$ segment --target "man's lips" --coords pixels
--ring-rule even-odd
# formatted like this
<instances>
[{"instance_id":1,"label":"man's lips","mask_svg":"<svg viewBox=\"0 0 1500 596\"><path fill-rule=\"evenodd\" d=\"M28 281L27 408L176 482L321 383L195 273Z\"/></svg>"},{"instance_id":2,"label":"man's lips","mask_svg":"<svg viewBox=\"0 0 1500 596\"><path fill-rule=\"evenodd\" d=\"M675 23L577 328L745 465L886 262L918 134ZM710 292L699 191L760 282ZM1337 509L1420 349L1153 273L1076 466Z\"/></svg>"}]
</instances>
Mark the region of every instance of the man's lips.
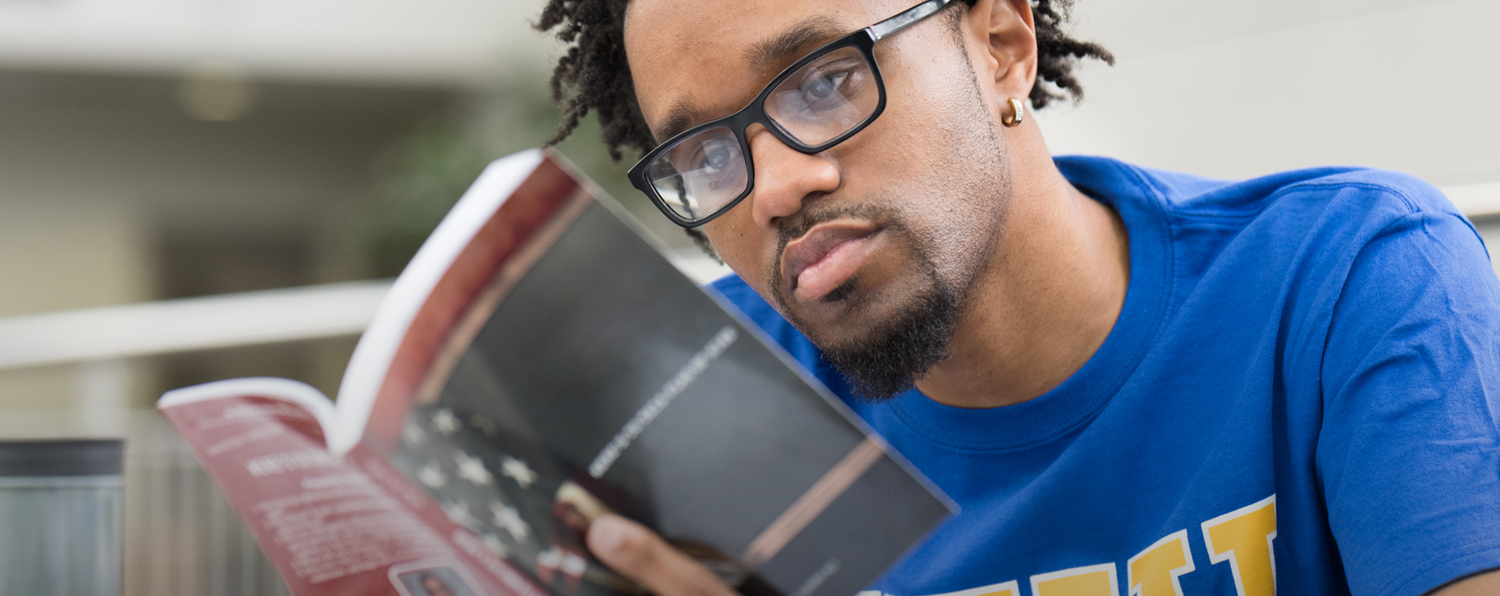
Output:
<instances>
[{"instance_id":1,"label":"man's lips","mask_svg":"<svg viewBox=\"0 0 1500 596\"><path fill-rule=\"evenodd\" d=\"M800 302L817 300L830 292L852 276L875 246L874 239L880 229L865 222L835 221L817 225L796 240L786 245L782 255L782 282Z\"/></svg>"}]
</instances>

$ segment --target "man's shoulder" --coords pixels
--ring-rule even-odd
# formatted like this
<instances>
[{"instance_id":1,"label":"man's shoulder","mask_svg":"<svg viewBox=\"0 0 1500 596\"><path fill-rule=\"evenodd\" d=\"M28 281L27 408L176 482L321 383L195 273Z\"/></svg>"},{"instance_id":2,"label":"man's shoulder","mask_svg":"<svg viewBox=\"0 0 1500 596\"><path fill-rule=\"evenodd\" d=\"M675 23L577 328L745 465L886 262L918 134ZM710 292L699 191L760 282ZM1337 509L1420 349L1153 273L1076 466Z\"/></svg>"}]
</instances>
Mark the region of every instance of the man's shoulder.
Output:
<instances>
[{"instance_id":1,"label":"man's shoulder","mask_svg":"<svg viewBox=\"0 0 1500 596\"><path fill-rule=\"evenodd\" d=\"M1238 181L1219 179L1134 165L1103 157L1067 156L1056 158L1059 168L1069 180L1091 195L1108 200L1112 197L1149 197L1159 202L1167 214L1176 218L1252 218L1276 212L1278 208L1290 208L1301 211L1311 208L1326 216L1349 212L1355 220L1394 219L1415 213L1460 215L1458 211L1439 190L1419 178L1398 172L1367 168L1336 166L1291 170ZM1150 192L1126 192L1141 188Z\"/></svg>"},{"instance_id":2,"label":"man's shoulder","mask_svg":"<svg viewBox=\"0 0 1500 596\"><path fill-rule=\"evenodd\" d=\"M1226 184L1204 193L1177 193L1168 196L1172 212L1182 217L1254 217L1277 214L1283 211L1318 215L1318 219L1326 224L1338 225L1359 222L1382 225L1412 214L1441 215L1461 215L1441 191L1424 181L1408 174L1378 169L1342 167L1323 167L1282 172ZM1158 179L1169 180L1171 175L1159 174Z\"/></svg>"}]
</instances>

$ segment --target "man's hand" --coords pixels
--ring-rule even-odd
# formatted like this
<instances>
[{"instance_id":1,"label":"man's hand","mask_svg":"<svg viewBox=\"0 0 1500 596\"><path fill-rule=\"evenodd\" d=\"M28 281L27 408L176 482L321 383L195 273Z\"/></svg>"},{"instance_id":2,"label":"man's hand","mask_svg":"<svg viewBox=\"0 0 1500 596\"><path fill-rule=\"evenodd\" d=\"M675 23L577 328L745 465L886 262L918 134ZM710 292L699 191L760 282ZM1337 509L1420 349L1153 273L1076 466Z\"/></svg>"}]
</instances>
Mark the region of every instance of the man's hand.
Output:
<instances>
[{"instance_id":1,"label":"man's hand","mask_svg":"<svg viewBox=\"0 0 1500 596\"><path fill-rule=\"evenodd\" d=\"M588 529L587 544L594 555L615 571L635 581L657 596L739 596L704 567L680 552L647 528L617 515L609 514L594 520Z\"/></svg>"}]
</instances>

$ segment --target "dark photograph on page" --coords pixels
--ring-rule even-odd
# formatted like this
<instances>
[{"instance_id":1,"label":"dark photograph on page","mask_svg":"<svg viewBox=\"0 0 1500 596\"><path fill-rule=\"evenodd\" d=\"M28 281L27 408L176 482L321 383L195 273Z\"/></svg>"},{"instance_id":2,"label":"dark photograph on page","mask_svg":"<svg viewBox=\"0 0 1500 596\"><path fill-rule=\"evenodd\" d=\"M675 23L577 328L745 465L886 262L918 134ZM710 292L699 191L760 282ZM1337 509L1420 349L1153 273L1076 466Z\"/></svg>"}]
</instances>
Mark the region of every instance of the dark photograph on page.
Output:
<instances>
[{"instance_id":1,"label":"dark photograph on page","mask_svg":"<svg viewBox=\"0 0 1500 596\"><path fill-rule=\"evenodd\" d=\"M609 511L643 522L741 591L799 596L854 593L870 582L948 512L947 506L751 332L678 272L604 206L591 205L499 302L434 399L411 411L393 461L450 515L546 589L560 596L639 593L640 589L591 559L582 538L591 520Z\"/></svg>"}]
</instances>

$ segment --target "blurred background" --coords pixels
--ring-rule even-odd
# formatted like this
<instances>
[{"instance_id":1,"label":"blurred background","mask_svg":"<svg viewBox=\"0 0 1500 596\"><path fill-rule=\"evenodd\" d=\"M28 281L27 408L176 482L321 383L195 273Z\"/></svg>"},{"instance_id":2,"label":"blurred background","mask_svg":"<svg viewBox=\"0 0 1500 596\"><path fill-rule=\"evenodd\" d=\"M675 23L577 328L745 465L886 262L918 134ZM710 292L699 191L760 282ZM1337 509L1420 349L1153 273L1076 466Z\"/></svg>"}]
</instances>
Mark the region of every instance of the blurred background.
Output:
<instances>
[{"instance_id":1,"label":"blurred background","mask_svg":"<svg viewBox=\"0 0 1500 596\"><path fill-rule=\"evenodd\" d=\"M392 277L486 162L549 138L558 120L545 85L558 45L530 28L541 0L0 0L0 438L125 437L125 594L279 594L283 589L219 494L150 407L163 390L227 377L267 375L301 379L333 395L356 338ZM1118 65L1085 64L1079 73L1088 97L1078 106L1059 105L1036 115L1055 153L1104 154L1151 166L1235 179L1317 164L1365 165L1411 172L1444 189L1494 246L1500 246L1500 35L1500 4L1489 0L1076 0L1075 32L1114 51ZM560 148L638 216L689 274L705 280L722 272L636 193L602 151L592 122Z\"/></svg>"}]
</instances>

